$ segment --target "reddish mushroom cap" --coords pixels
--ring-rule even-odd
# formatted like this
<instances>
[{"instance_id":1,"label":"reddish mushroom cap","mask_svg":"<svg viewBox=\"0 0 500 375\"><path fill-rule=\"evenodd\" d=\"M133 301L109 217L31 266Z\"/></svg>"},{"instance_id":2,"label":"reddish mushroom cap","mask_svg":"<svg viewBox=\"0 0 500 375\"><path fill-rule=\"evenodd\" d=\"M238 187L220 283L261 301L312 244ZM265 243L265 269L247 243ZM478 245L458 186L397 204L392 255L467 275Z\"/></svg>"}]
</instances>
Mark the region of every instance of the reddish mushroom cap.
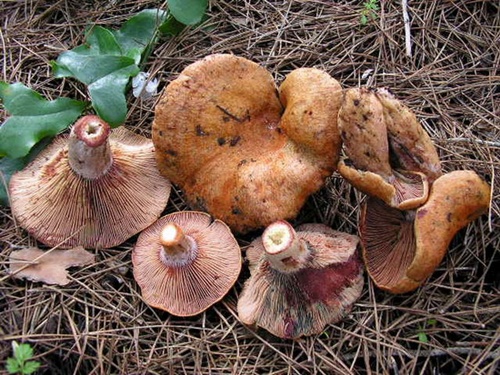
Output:
<instances>
[{"instance_id":1,"label":"reddish mushroom cap","mask_svg":"<svg viewBox=\"0 0 500 375\"><path fill-rule=\"evenodd\" d=\"M255 240L247 250L247 254L251 275L245 283L237 304L238 314L244 324L255 324L282 338L297 338L301 336L320 333L327 324L339 321L351 310L353 304L359 297L363 288L362 264L357 254L358 237L335 231L325 225L317 224L304 225L294 230L287 222L279 221L270 225L265 231L262 236Z\"/></svg>"},{"instance_id":2,"label":"reddish mushroom cap","mask_svg":"<svg viewBox=\"0 0 500 375\"><path fill-rule=\"evenodd\" d=\"M59 136L24 169L12 176L9 187L12 211L18 223L40 242L50 246L72 247L79 245L89 248L108 248L118 245L148 226L159 217L167 204L171 187L170 182L159 174L154 156L154 147L149 139L135 134L122 127L110 132L109 125L96 116L85 116L74 125L70 136Z\"/></svg>"},{"instance_id":3,"label":"reddish mushroom cap","mask_svg":"<svg viewBox=\"0 0 500 375\"><path fill-rule=\"evenodd\" d=\"M434 182L427 202L416 210L403 211L390 207L378 199L370 198L363 204L360 222L360 233L364 259L368 273L377 286L392 293L402 293L414 290L426 280L440 263L445 255L450 242L457 232L486 211L490 200L490 188L474 171L455 171L441 176Z\"/></svg>"},{"instance_id":4,"label":"reddish mushroom cap","mask_svg":"<svg viewBox=\"0 0 500 375\"><path fill-rule=\"evenodd\" d=\"M266 69L246 59L230 55L218 54L209 56L189 66L169 84L155 110L152 136L161 173L182 188L192 208L208 212L227 223L233 230L242 233L265 226L279 219L295 217L309 195L318 190L336 167L341 140L337 128L337 117L341 96L341 85L326 73L317 69L297 69L288 75L278 91L271 75Z\"/></svg>"},{"instance_id":5,"label":"reddish mushroom cap","mask_svg":"<svg viewBox=\"0 0 500 375\"><path fill-rule=\"evenodd\" d=\"M132 254L134 277L140 287L144 301L148 304L177 316L192 316L200 313L223 298L236 281L241 269L241 249L227 225L219 220L213 220L207 213L191 211L183 211L164 216L140 234Z\"/></svg>"}]
</instances>

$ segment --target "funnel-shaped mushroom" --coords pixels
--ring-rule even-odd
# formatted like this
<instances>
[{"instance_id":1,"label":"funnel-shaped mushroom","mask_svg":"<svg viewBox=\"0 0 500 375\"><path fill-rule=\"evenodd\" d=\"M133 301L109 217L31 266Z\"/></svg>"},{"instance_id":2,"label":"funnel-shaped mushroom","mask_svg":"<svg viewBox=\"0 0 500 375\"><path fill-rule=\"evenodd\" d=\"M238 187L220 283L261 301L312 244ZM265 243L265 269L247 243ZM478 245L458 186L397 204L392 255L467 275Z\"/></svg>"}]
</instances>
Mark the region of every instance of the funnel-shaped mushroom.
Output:
<instances>
[{"instance_id":1,"label":"funnel-shaped mushroom","mask_svg":"<svg viewBox=\"0 0 500 375\"><path fill-rule=\"evenodd\" d=\"M323 224L306 224L294 230L290 224L284 221L277 221L266 228L262 236L253 241L247 252L251 275L245 284L237 304L238 314L242 322L251 325L255 324L282 338L297 338L301 336L320 333L327 324L339 321L351 308L360 295L363 288L362 263L357 254L358 237L335 231Z\"/></svg>"},{"instance_id":2,"label":"funnel-shaped mushroom","mask_svg":"<svg viewBox=\"0 0 500 375\"><path fill-rule=\"evenodd\" d=\"M200 313L223 298L236 281L241 269L241 250L229 228L219 220L213 220L207 213L191 211L183 211L164 216L140 234L132 254L134 277L141 289L144 301L148 304L177 316L192 316Z\"/></svg>"},{"instance_id":3,"label":"funnel-shaped mushroom","mask_svg":"<svg viewBox=\"0 0 500 375\"><path fill-rule=\"evenodd\" d=\"M490 195L490 187L473 171L455 171L441 176L433 184L427 202L416 210L403 211L390 207L377 198L369 198L362 208L360 227L360 233L364 259L368 273L377 286L393 293L404 293L415 289L429 277L445 256L449 243L457 232L486 211L489 205Z\"/></svg>"},{"instance_id":4,"label":"funnel-shaped mushroom","mask_svg":"<svg viewBox=\"0 0 500 375\"><path fill-rule=\"evenodd\" d=\"M424 203L428 196L428 186L441 174L439 158L430 138L424 130L413 113L384 89L375 90L363 88L354 88L345 91L339 118L339 127L348 159L340 161L338 167L339 173L355 187L366 194L379 198L389 205L401 209L416 208Z\"/></svg>"},{"instance_id":5,"label":"funnel-shaped mushroom","mask_svg":"<svg viewBox=\"0 0 500 375\"><path fill-rule=\"evenodd\" d=\"M266 69L248 60L231 55L218 54L209 56L187 67L180 76L169 84L155 110L153 136L159 168L162 174L182 188L192 208L208 212L227 223L234 230L241 233L271 224L275 220L295 217L309 195L318 190L335 169L338 160L340 137L337 128L337 117L342 95L340 84L325 72L310 68L297 69L288 75L278 91L271 75Z\"/></svg>"},{"instance_id":6,"label":"funnel-shaped mushroom","mask_svg":"<svg viewBox=\"0 0 500 375\"><path fill-rule=\"evenodd\" d=\"M171 187L170 182L159 174L155 161L153 144L149 139L135 134L122 127L111 132L109 125L96 116L89 115L81 118L74 125L69 136L59 136L27 167L13 176L10 183L10 192L12 212L21 226L42 243L52 246L62 243L61 247L70 247L79 245L89 248L109 248L120 244L154 222L161 214L167 203Z\"/></svg>"}]
</instances>

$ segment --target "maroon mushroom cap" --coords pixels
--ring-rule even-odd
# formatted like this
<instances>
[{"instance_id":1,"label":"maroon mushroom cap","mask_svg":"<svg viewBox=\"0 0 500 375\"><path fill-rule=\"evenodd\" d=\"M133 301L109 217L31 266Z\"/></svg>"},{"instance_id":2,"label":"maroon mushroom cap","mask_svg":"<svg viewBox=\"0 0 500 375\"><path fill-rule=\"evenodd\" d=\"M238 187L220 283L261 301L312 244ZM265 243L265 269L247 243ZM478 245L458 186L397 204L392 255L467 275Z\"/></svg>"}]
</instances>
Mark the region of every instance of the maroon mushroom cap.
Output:
<instances>
[{"instance_id":1,"label":"maroon mushroom cap","mask_svg":"<svg viewBox=\"0 0 500 375\"><path fill-rule=\"evenodd\" d=\"M247 252L251 276L245 283L238 302L238 315L243 323L262 327L277 336L283 338L297 338L302 336L320 333L327 324L338 322L351 310L353 304L359 297L363 288L362 263L357 254L358 237L336 231L324 225L318 224L310 224L298 227L296 232L286 221L278 221L267 227L262 236L253 241Z\"/></svg>"}]
</instances>

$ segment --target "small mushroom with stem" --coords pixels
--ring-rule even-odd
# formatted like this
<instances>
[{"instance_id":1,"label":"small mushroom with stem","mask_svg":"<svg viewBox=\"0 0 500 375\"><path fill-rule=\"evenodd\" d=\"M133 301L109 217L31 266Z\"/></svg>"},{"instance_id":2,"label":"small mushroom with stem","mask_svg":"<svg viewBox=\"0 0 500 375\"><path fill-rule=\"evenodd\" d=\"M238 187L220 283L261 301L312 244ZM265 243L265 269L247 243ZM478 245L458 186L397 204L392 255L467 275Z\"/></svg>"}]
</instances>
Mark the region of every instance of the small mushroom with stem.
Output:
<instances>
[{"instance_id":1,"label":"small mushroom with stem","mask_svg":"<svg viewBox=\"0 0 500 375\"><path fill-rule=\"evenodd\" d=\"M143 299L150 306L161 309L177 316L191 316L199 314L223 298L238 279L242 264L240 247L226 224L219 220L213 220L208 213L192 211L182 211L163 216L140 234L132 254L133 271L134 277L141 289Z\"/></svg>"},{"instance_id":2,"label":"small mushroom with stem","mask_svg":"<svg viewBox=\"0 0 500 375\"><path fill-rule=\"evenodd\" d=\"M358 237L336 231L323 224L306 224L294 229L287 221L277 221L268 226L260 237L253 241L247 251L247 255L251 276L245 283L237 304L238 315L242 322L249 325L257 325L282 338L293 338L320 333L327 324L338 322L351 310L353 304L360 296L363 286L363 267L357 253Z\"/></svg>"},{"instance_id":3,"label":"small mushroom with stem","mask_svg":"<svg viewBox=\"0 0 500 375\"><path fill-rule=\"evenodd\" d=\"M398 100L386 89L351 88L345 91L338 122L347 158L340 161L338 165L338 172L357 189L371 196L379 198L392 207L403 209L417 208L427 200L430 184L441 175L440 161L436 150L429 136L424 130L412 111Z\"/></svg>"},{"instance_id":4,"label":"small mushroom with stem","mask_svg":"<svg viewBox=\"0 0 500 375\"><path fill-rule=\"evenodd\" d=\"M433 183L427 202L416 210L399 210L389 206L377 198L370 198L363 204L360 221L360 233L363 256L368 274L378 287L393 293L404 293L416 289L430 276L445 256L450 242L458 231L487 211L490 199L490 186L473 171L454 171L441 176Z\"/></svg>"},{"instance_id":5,"label":"small mushroom with stem","mask_svg":"<svg viewBox=\"0 0 500 375\"><path fill-rule=\"evenodd\" d=\"M73 125L69 137L65 135L59 136L24 169L13 176L9 184L12 212L19 224L38 240L46 245L66 248L79 245L89 248L109 248L119 245L151 224L160 216L166 205L170 195L171 185L157 170L152 141L121 127L112 131L109 125L97 116L88 115L81 118Z\"/></svg>"},{"instance_id":6,"label":"small mushroom with stem","mask_svg":"<svg viewBox=\"0 0 500 375\"><path fill-rule=\"evenodd\" d=\"M326 72L315 68L299 68L288 74L278 90L271 74L263 67L249 60L229 54L214 54L187 66L176 79L169 83L155 109L152 136L161 173L182 189L191 208L207 212L228 224L233 231L244 233L266 226L277 220L294 218L310 195L320 189L335 169L339 156L341 139L337 128L337 117L342 96L340 84Z\"/></svg>"}]
</instances>

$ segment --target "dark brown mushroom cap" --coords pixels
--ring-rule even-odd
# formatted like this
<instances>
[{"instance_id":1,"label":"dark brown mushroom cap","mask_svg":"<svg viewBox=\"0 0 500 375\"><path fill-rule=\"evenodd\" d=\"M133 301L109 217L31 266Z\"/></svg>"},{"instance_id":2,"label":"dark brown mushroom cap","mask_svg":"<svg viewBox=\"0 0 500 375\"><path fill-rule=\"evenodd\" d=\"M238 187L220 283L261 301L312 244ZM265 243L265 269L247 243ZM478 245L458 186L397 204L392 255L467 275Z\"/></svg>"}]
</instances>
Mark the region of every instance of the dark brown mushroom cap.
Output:
<instances>
[{"instance_id":1,"label":"dark brown mushroom cap","mask_svg":"<svg viewBox=\"0 0 500 375\"><path fill-rule=\"evenodd\" d=\"M428 187L441 173L439 158L430 138L421 125L412 111L404 105L385 89L352 88L345 91L339 117L339 127L348 159L340 160L338 167L339 173L355 187L366 194L379 198L391 206L401 209L410 209L420 207L428 198Z\"/></svg>"},{"instance_id":2,"label":"dark brown mushroom cap","mask_svg":"<svg viewBox=\"0 0 500 375\"><path fill-rule=\"evenodd\" d=\"M140 287L144 301L151 306L164 310L176 316L192 316L200 313L223 298L236 281L239 275L242 263L240 247L227 225L219 220L213 220L207 213L191 211L183 211L164 216L140 234L132 254L134 277ZM175 223L183 230L184 234L192 238L197 245L197 255L183 266L168 266L161 259L162 246L160 242L160 232L167 223Z\"/></svg>"},{"instance_id":3,"label":"dark brown mushroom cap","mask_svg":"<svg viewBox=\"0 0 500 375\"><path fill-rule=\"evenodd\" d=\"M246 232L269 224L275 220L295 217L308 196L319 189L334 170L338 159L340 140L336 125L341 96L341 86L325 72L315 69L298 69L288 75L278 91L271 75L266 69L246 59L230 55L218 54L209 56L189 66L169 84L155 110L152 136L161 173L183 189L191 208L205 211L222 220L237 232Z\"/></svg>"},{"instance_id":4,"label":"dark brown mushroom cap","mask_svg":"<svg viewBox=\"0 0 500 375\"><path fill-rule=\"evenodd\" d=\"M243 323L262 327L277 336L283 338L293 338L320 333L327 324L338 322L351 310L353 304L359 297L363 288L362 263L357 254L358 237L336 231L322 224L308 224L297 228L297 236L307 244L310 254L306 262L299 270L288 273L282 273L273 268L267 259L262 236L253 241L246 253L249 264L251 275L246 282L238 301L238 315Z\"/></svg>"},{"instance_id":5,"label":"dark brown mushroom cap","mask_svg":"<svg viewBox=\"0 0 500 375\"><path fill-rule=\"evenodd\" d=\"M490 200L490 188L474 171L455 171L441 176L434 182L427 202L417 210L403 211L390 207L378 199L369 198L362 208L360 223L360 233L364 259L368 273L377 286L393 293L402 293L414 290L426 280L440 263L445 255L450 242L457 232L486 211Z\"/></svg>"},{"instance_id":6,"label":"dark brown mushroom cap","mask_svg":"<svg viewBox=\"0 0 500 375\"><path fill-rule=\"evenodd\" d=\"M157 169L152 141L121 127L112 131L109 137L109 146L112 156L112 163L101 177L93 179L84 178L74 172L69 163L68 154L68 137L64 135L58 137L30 164L23 170L13 175L9 186L12 211L18 223L39 241L49 246L60 245L65 248L81 245L87 248L109 248L120 244L148 226L160 216L168 201L171 186L169 181L160 175Z\"/></svg>"}]
</instances>

